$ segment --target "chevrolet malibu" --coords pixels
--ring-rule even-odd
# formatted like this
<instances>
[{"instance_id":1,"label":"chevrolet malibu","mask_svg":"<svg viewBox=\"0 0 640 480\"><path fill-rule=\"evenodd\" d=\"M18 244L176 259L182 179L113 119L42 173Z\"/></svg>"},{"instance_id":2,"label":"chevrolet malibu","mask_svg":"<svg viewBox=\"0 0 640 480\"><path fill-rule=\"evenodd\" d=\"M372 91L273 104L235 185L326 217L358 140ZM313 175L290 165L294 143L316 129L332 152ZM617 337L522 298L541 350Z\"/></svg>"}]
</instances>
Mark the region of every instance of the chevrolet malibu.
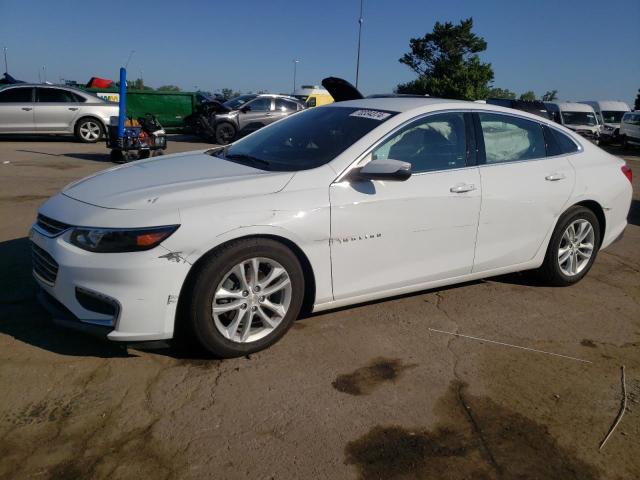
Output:
<instances>
[{"instance_id":1,"label":"chevrolet malibu","mask_svg":"<svg viewBox=\"0 0 640 480\"><path fill-rule=\"evenodd\" d=\"M72 184L42 205L31 233L34 275L41 288L40 299L53 313L54 320L68 326L99 331L111 340L125 342L171 339L182 328L205 349L221 357L244 355L267 347L279 340L302 311L319 311L511 272L535 269L548 283L560 286L574 284L586 275L600 251L623 234L632 196L631 171L622 160L608 154L571 131L541 117L492 105L426 98L397 97L345 101L297 113L228 146L150 159L112 168Z\"/></svg>"}]
</instances>

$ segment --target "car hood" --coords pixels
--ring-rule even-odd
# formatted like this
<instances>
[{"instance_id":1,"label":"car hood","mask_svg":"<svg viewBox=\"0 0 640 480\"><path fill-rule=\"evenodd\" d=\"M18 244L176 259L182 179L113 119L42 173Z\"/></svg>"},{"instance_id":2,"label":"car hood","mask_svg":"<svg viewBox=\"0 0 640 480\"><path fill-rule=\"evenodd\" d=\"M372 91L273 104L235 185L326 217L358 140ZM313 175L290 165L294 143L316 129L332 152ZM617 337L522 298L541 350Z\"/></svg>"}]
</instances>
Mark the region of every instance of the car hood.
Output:
<instances>
[{"instance_id":1,"label":"car hood","mask_svg":"<svg viewBox=\"0 0 640 480\"><path fill-rule=\"evenodd\" d=\"M257 196L276 192L282 189L293 176L293 172L269 172L226 160L201 151L153 158L147 160L134 162L104 171L71 184L63 190L63 194L76 200L101 207L117 209L158 209L181 208L240 197Z\"/></svg>"},{"instance_id":2,"label":"car hood","mask_svg":"<svg viewBox=\"0 0 640 480\"><path fill-rule=\"evenodd\" d=\"M588 125L569 124L565 124L566 127L570 129L575 131L580 130L587 130L592 132L596 132L600 129L599 128L598 126Z\"/></svg>"}]
</instances>

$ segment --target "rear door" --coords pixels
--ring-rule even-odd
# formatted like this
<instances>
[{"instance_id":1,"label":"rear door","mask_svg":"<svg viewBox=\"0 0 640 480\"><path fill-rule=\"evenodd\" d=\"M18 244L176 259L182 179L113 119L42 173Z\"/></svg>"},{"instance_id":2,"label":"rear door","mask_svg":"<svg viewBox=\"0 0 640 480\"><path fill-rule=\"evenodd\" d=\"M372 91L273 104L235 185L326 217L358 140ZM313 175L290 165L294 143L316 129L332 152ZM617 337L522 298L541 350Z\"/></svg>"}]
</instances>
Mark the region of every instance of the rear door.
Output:
<instances>
[{"instance_id":1,"label":"rear door","mask_svg":"<svg viewBox=\"0 0 640 480\"><path fill-rule=\"evenodd\" d=\"M75 94L67 90L50 87L36 87L35 117L36 131L53 133L58 132L73 133L74 124L79 112L79 104L78 99Z\"/></svg>"},{"instance_id":2,"label":"rear door","mask_svg":"<svg viewBox=\"0 0 640 480\"><path fill-rule=\"evenodd\" d=\"M0 91L0 133L35 133L34 113L33 87L9 87Z\"/></svg>"},{"instance_id":3,"label":"rear door","mask_svg":"<svg viewBox=\"0 0 640 480\"><path fill-rule=\"evenodd\" d=\"M482 112L475 114L477 134L481 149L479 170L482 184L482 204L473 272L479 272L521 264L531 260L541 247L546 236L563 210L572 192L575 181L575 174L566 154L547 155L548 146L542 124L523 117L501 113Z\"/></svg>"}]
</instances>

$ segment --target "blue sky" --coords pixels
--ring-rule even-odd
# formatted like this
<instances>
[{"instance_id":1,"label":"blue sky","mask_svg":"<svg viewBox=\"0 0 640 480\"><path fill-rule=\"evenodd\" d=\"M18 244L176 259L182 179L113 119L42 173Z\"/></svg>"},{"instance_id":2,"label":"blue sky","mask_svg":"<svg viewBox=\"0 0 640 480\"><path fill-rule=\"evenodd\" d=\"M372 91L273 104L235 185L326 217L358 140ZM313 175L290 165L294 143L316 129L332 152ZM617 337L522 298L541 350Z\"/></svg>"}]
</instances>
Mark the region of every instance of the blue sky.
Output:
<instances>
[{"instance_id":1,"label":"blue sky","mask_svg":"<svg viewBox=\"0 0 640 480\"><path fill-rule=\"evenodd\" d=\"M290 92L293 73L292 58L299 58L297 84L319 83L324 76L335 75L354 81L359 0L326 0L321 2L240 0L224 1L112 0L105 2L50 0L0 0L0 47L8 47L9 70L15 77L33 82L44 64L50 81L67 78L85 82L94 75L113 79L133 48L136 52L129 65L129 78L141 75L149 85L176 84L183 88L213 90L225 87L246 91L262 89L277 92ZM431 31L435 21L456 21L471 16L474 20L474 31L488 41L488 49L481 58L494 66L495 85L519 92L532 89L539 95L550 89L558 89L561 100L621 99L631 103L640 85L640 0L456 1L365 0L360 86L364 93L390 92L396 84L412 79L414 74L397 59L408 50L409 39ZM121 9L125 19L117 19Z\"/></svg>"}]
</instances>

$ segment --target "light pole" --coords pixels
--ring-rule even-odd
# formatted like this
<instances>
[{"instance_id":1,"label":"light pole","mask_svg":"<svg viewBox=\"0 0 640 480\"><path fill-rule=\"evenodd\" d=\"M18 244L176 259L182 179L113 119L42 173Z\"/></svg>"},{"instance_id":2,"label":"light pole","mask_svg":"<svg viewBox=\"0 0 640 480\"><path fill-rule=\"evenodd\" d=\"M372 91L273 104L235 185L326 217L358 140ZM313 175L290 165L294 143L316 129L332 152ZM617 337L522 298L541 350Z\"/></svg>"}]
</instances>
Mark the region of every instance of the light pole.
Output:
<instances>
[{"instance_id":1,"label":"light pole","mask_svg":"<svg viewBox=\"0 0 640 480\"><path fill-rule=\"evenodd\" d=\"M296 85L296 84L297 64L299 63L299 59L294 59L293 62L294 69L293 70L293 87L292 94L295 93Z\"/></svg>"},{"instance_id":2,"label":"light pole","mask_svg":"<svg viewBox=\"0 0 640 480\"><path fill-rule=\"evenodd\" d=\"M357 90L359 78L360 51L361 47L361 35L363 20L363 0L360 0L360 14L358 22L359 26L358 35L357 60L356 75L356 81L355 85Z\"/></svg>"},{"instance_id":3,"label":"light pole","mask_svg":"<svg viewBox=\"0 0 640 480\"><path fill-rule=\"evenodd\" d=\"M7 47L4 47L4 57L5 69L5 73L8 73L7 53Z\"/></svg>"}]
</instances>

